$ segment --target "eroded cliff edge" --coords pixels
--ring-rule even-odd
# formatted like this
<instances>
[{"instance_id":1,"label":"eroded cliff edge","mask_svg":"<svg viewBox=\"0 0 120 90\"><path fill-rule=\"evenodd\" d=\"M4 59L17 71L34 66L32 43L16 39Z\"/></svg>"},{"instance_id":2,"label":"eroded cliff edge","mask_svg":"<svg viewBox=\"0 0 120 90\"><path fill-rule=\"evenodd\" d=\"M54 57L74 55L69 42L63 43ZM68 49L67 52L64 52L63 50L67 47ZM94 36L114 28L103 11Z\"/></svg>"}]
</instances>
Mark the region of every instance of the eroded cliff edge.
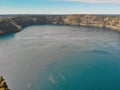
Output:
<instances>
[{"instance_id":1,"label":"eroded cliff edge","mask_svg":"<svg viewBox=\"0 0 120 90\"><path fill-rule=\"evenodd\" d=\"M113 30L120 31L120 16L105 16L89 15L17 15L15 16L16 15L12 16L0 17L0 35L5 35L11 33L19 32L20 31L25 27L38 24L40 25L43 24L60 25L66 25L83 26L92 26L96 27L112 29Z\"/></svg>"},{"instance_id":2,"label":"eroded cliff edge","mask_svg":"<svg viewBox=\"0 0 120 90\"><path fill-rule=\"evenodd\" d=\"M8 86L3 77L3 76L0 75L0 90L11 90L7 88L9 87Z\"/></svg>"}]
</instances>

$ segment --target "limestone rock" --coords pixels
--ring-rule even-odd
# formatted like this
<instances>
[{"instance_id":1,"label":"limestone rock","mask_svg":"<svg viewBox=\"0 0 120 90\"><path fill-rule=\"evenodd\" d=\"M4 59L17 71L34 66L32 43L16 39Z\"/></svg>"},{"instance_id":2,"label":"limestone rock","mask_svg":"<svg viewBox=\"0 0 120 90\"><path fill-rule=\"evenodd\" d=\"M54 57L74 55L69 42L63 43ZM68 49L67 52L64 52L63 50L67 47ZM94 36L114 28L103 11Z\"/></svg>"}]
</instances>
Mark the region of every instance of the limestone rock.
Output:
<instances>
[{"instance_id":1,"label":"limestone rock","mask_svg":"<svg viewBox=\"0 0 120 90\"><path fill-rule=\"evenodd\" d=\"M0 90L9 90L7 84L4 79L3 76L0 76Z\"/></svg>"}]
</instances>

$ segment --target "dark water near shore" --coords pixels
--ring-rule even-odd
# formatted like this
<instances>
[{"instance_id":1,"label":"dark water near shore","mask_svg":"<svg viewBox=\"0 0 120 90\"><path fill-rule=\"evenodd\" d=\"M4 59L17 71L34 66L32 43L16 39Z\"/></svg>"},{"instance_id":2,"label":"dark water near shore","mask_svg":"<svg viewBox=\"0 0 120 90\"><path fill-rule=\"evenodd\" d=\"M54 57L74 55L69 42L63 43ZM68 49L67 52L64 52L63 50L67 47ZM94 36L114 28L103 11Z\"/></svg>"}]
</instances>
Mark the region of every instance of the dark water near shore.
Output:
<instances>
[{"instance_id":1,"label":"dark water near shore","mask_svg":"<svg viewBox=\"0 0 120 90\"><path fill-rule=\"evenodd\" d=\"M13 90L120 90L120 34L117 32L109 30L97 28L78 27L70 26L30 26L32 27L25 28L23 31L16 34L10 35L3 37L0 38L0 72L5 78L7 82L10 89Z\"/></svg>"}]
</instances>

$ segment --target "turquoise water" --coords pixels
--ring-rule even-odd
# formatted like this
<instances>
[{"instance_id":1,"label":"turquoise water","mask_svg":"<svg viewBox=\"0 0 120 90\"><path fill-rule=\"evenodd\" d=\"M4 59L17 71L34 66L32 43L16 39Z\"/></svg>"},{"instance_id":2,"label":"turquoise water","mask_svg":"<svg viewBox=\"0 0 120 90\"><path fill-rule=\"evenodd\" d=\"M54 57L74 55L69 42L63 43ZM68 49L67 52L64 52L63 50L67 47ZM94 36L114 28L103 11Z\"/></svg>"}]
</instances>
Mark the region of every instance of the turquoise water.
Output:
<instances>
[{"instance_id":1,"label":"turquoise water","mask_svg":"<svg viewBox=\"0 0 120 90\"><path fill-rule=\"evenodd\" d=\"M9 35L2 37L0 37L0 72L8 83L9 88L12 90L120 90L120 38L120 34L117 32L105 29L85 27L65 26L52 26L47 25L43 26L32 26L24 29L23 31L16 34Z\"/></svg>"}]
</instances>

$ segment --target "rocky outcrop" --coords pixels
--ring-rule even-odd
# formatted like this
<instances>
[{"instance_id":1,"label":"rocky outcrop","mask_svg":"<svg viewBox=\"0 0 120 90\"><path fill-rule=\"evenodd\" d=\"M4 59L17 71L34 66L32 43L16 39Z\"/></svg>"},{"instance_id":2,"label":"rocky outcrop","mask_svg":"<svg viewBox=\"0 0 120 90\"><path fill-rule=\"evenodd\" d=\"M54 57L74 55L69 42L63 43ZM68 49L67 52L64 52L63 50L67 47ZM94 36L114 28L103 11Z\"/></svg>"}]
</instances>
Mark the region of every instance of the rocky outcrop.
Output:
<instances>
[{"instance_id":1,"label":"rocky outcrop","mask_svg":"<svg viewBox=\"0 0 120 90\"><path fill-rule=\"evenodd\" d=\"M64 18L64 23L70 25L75 25L88 26L92 26L97 27L106 28L118 31L120 31L120 15L119 17L117 16L102 16L88 15L73 15L75 16L69 15L71 16L66 16L65 20Z\"/></svg>"},{"instance_id":2,"label":"rocky outcrop","mask_svg":"<svg viewBox=\"0 0 120 90\"><path fill-rule=\"evenodd\" d=\"M21 26L17 25L16 22L11 19L7 18L0 18L0 35L5 35L11 33L22 31L20 30L22 29Z\"/></svg>"},{"instance_id":3,"label":"rocky outcrop","mask_svg":"<svg viewBox=\"0 0 120 90\"><path fill-rule=\"evenodd\" d=\"M120 16L105 16L89 15L18 15L14 16L12 16L2 17L0 19L0 35L3 35L11 33L18 32L22 30L22 28L32 25L40 24L44 24L59 25L66 25L87 26L91 26L95 27L106 28L118 31L120 31Z\"/></svg>"},{"instance_id":4,"label":"rocky outcrop","mask_svg":"<svg viewBox=\"0 0 120 90\"><path fill-rule=\"evenodd\" d=\"M8 88L7 84L2 76L0 76L0 90L11 90L9 89Z\"/></svg>"}]
</instances>

